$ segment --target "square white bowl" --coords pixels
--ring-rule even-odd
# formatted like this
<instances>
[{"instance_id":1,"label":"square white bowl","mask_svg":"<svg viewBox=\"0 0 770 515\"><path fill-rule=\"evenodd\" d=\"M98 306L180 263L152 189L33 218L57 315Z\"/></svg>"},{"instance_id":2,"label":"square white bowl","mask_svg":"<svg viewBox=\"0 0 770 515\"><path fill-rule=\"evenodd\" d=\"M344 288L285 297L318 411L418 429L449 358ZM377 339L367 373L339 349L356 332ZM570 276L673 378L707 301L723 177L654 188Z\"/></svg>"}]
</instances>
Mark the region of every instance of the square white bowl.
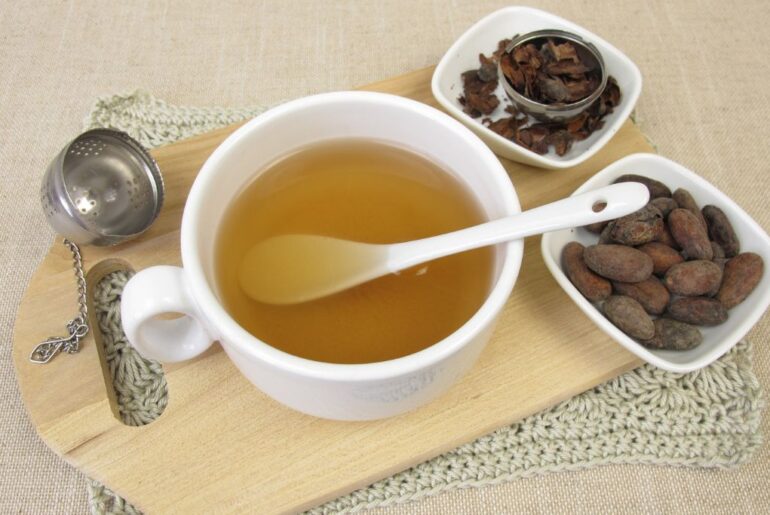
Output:
<instances>
[{"instance_id":1,"label":"square white bowl","mask_svg":"<svg viewBox=\"0 0 770 515\"><path fill-rule=\"evenodd\" d=\"M558 169L576 166L588 159L601 149L618 131L633 109L641 91L642 77L637 66L619 50L603 39L580 26L547 12L527 7L509 7L494 12L482 19L465 32L450 48L442 58L434 71L431 85L433 95L445 110L467 126L483 140L496 154L509 159L542 168ZM557 156L553 150L544 155L539 155L503 137L484 126L480 121L484 116L475 119L464 113L457 98L463 93L461 73L479 67L479 53L489 55L496 49L500 40L537 30L550 28L565 30L580 36L597 47L603 57L608 74L615 78L621 90L621 101L611 114L604 118L604 127L596 131L586 140L574 142L572 148L563 156ZM502 104L488 117L496 120L508 114L503 112L506 105L510 105L500 83L496 93Z\"/></svg>"},{"instance_id":2,"label":"square white bowl","mask_svg":"<svg viewBox=\"0 0 770 515\"><path fill-rule=\"evenodd\" d=\"M631 173L649 177L664 183L673 191L680 187L689 190L700 207L712 204L722 209L730 221L740 240L741 252L753 252L761 256L765 263L764 272L759 284L741 304L729 310L727 322L713 327L699 327L704 341L697 347L686 351L656 350L646 348L622 332L606 318L596 306L585 298L568 279L561 266L561 253L564 246L571 241L577 241L586 246L598 243L598 236L581 227L548 233L542 237L541 251L546 265L559 284L586 315L598 325L600 329L627 349L644 360L663 369L674 372L689 372L707 366L731 349L758 321L770 304L770 237L753 219L734 202L717 188L682 165L657 155L640 153L628 156L615 162L599 172L577 189L573 195L608 185L621 175Z\"/></svg>"}]
</instances>

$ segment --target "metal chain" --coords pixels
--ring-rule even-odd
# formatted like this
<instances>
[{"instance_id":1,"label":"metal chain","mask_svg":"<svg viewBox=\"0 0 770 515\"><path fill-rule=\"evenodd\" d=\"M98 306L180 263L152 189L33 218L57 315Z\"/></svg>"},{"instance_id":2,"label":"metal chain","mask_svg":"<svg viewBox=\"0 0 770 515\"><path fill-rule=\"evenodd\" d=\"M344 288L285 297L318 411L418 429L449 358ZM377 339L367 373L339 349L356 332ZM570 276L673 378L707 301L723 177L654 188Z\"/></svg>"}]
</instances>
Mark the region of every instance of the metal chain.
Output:
<instances>
[{"instance_id":1,"label":"metal chain","mask_svg":"<svg viewBox=\"0 0 770 515\"><path fill-rule=\"evenodd\" d=\"M87 288L80 250L77 244L65 238L62 243L69 248L73 257L73 266L77 283L78 301L78 315L66 324L68 336L60 337L50 337L35 347L29 358L31 362L41 364L48 363L58 354L63 351L71 354L79 351L81 339L87 335L89 330L88 323Z\"/></svg>"},{"instance_id":2,"label":"metal chain","mask_svg":"<svg viewBox=\"0 0 770 515\"><path fill-rule=\"evenodd\" d=\"M65 238L63 242L71 251L73 258L73 266L77 283L79 317L87 323L88 308L87 305L87 290L82 261L82 257L78 245Z\"/></svg>"}]
</instances>

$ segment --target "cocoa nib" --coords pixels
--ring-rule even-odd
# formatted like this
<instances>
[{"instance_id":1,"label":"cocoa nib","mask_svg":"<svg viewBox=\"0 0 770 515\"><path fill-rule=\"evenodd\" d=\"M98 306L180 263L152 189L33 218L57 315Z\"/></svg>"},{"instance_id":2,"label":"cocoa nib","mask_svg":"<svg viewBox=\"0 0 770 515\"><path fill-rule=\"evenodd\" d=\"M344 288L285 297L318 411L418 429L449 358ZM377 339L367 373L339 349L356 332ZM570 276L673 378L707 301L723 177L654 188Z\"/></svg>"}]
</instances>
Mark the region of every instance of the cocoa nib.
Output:
<instances>
[{"instance_id":1,"label":"cocoa nib","mask_svg":"<svg viewBox=\"0 0 770 515\"><path fill-rule=\"evenodd\" d=\"M588 110L572 120L562 123L531 123L528 116L524 115L519 116L512 107L507 108L506 112L515 112L514 116L502 118L494 122L490 120L484 120L487 127L504 137L538 154L545 154L552 147L557 155L562 156L568 152L574 142L586 139L595 131L603 127L603 117L610 113L619 104L620 98L619 90L614 78L610 77L603 93ZM600 111L601 115L591 114Z\"/></svg>"},{"instance_id":2,"label":"cocoa nib","mask_svg":"<svg viewBox=\"0 0 770 515\"><path fill-rule=\"evenodd\" d=\"M501 103L495 92L499 80L497 64L502 72L502 80L508 80L517 91L541 103L572 103L588 96L599 87L600 75L596 63L570 42L556 38L544 38L514 48L509 52L505 52L510 39L501 40L492 56L479 55L480 68L462 73L463 93L458 99L465 113L474 118L491 115ZM572 147L574 142L586 139L595 131L603 128L603 118L612 112L620 103L621 92L614 78L610 76L599 98L577 117L562 123L540 123L510 106L504 110L510 115L494 120L487 118L481 120L489 129L503 137L529 150L542 155L552 149L559 156L565 155Z\"/></svg>"},{"instance_id":3,"label":"cocoa nib","mask_svg":"<svg viewBox=\"0 0 770 515\"><path fill-rule=\"evenodd\" d=\"M577 102L589 96L599 87L601 76L596 61L584 51L579 51L572 42L558 38L541 38L517 46L509 52L501 55L503 74L513 88L521 94L537 102L544 104L563 104Z\"/></svg>"},{"instance_id":4,"label":"cocoa nib","mask_svg":"<svg viewBox=\"0 0 770 515\"><path fill-rule=\"evenodd\" d=\"M508 139L514 139L519 138L518 132L521 127L527 124L529 119L527 115L518 113L514 106L507 106L504 110L512 116L510 116L501 118L496 121L486 118L481 121L493 131Z\"/></svg>"},{"instance_id":5,"label":"cocoa nib","mask_svg":"<svg viewBox=\"0 0 770 515\"><path fill-rule=\"evenodd\" d=\"M543 52L552 56L554 61L563 63L576 64L581 64L575 48L571 43L567 42L561 44L557 43L550 37L542 49Z\"/></svg>"},{"instance_id":6,"label":"cocoa nib","mask_svg":"<svg viewBox=\"0 0 770 515\"><path fill-rule=\"evenodd\" d=\"M497 64L495 60L488 58L480 53L479 58L481 65L478 71L478 75L479 79L485 82L497 81L498 77L497 68Z\"/></svg>"},{"instance_id":7,"label":"cocoa nib","mask_svg":"<svg viewBox=\"0 0 770 515\"><path fill-rule=\"evenodd\" d=\"M558 130L555 132L551 132L546 138L548 143L553 146L557 155L562 156L567 153L570 149L574 140L567 130Z\"/></svg>"},{"instance_id":8,"label":"cocoa nib","mask_svg":"<svg viewBox=\"0 0 770 515\"><path fill-rule=\"evenodd\" d=\"M621 92L614 78L610 76L605 87L600 96L588 109L590 117L600 118L610 114L617 105L619 105L621 97Z\"/></svg>"},{"instance_id":9,"label":"cocoa nib","mask_svg":"<svg viewBox=\"0 0 770 515\"><path fill-rule=\"evenodd\" d=\"M496 63L480 53L479 58L481 65L479 69L466 71L461 75L463 82L463 88L464 94L457 99L463 106L463 111L467 114L474 118L484 115L489 115L496 109L499 104L499 100L495 94L495 90L498 84Z\"/></svg>"},{"instance_id":10,"label":"cocoa nib","mask_svg":"<svg viewBox=\"0 0 770 515\"><path fill-rule=\"evenodd\" d=\"M496 62L500 61L502 55L506 53L506 48L510 43L513 39L504 39L499 41L497 49L493 52L492 56L492 60ZM518 34L514 36L515 38Z\"/></svg>"}]
</instances>

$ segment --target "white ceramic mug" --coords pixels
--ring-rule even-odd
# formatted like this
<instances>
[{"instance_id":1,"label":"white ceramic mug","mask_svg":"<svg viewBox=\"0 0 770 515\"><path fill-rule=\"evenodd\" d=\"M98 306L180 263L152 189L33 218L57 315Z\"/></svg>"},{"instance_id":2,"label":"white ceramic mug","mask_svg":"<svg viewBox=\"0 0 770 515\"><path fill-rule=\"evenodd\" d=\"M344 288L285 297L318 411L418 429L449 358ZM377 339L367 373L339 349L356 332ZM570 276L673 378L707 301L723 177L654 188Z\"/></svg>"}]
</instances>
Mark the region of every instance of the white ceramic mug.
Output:
<instances>
[{"instance_id":1,"label":"white ceramic mug","mask_svg":"<svg viewBox=\"0 0 770 515\"><path fill-rule=\"evenodd\" d=\"M214 278L214 244L219 223L231 200L271 162L293 150L322 140L351 137L375 139L411 148L455 174L479 201L490 220L520 212L517 195L502 165L481 140L461 124L440 111L414 101L386 94L363 92L338 92L302 98L276 107L245 124L225 140L206 161L194 183L185 206L181 229L181 251L183 267L157 266L140 271L127 283L122 298L122 322L129 341L143 356L171 363L196 357L217 340L240 371L261 390L284 405L311 415L338 420L365 420L391 416L413 409L442 393L471 367L490 337L498 315L511 292L522 261L523 241L515 241L497 246L494 284L481 308L453 334L423 350L391 361L363 364L332 364L305 359L283 352L256 338L236 323L221 304ZM186 315L171 321L155 318L164 313L179 313Z\"/></svg>"}]
</instances>

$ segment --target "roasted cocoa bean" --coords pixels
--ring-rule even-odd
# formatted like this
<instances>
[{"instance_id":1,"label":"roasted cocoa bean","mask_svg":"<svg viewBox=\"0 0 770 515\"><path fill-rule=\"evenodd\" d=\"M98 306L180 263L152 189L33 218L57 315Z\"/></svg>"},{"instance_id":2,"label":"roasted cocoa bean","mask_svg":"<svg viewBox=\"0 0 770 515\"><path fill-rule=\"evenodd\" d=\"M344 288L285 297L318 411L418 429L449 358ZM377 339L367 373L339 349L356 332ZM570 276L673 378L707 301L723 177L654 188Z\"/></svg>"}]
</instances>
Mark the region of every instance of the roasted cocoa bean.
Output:
<instances>
[{"instance_id":1,"label":"roasted cocoa bean","mask_svg":"<svg viewBox=\"0 0 770 515\"><path fill-rule=\"evenodd\" d=\"M639 302L629 297L620 295L612 295L603 303L603 311L606 317L623 332L632 337L644 340L648 340L654 337L655 331L654 325L652 320L642 307Z\"/></svg>"},{"instance_id":2,"label":"roasted cocoa bean","mask_svg":"<svg viewBox=\"0 0 770 515\"><path fill-rule=\"evenodd\" d=\"M614 293L627 296L637 301L644 309L648 314L658 315L662 314L665 310L671 297L668 291L657 277L652 276L645 280L637 283L630 283L612 282Z\"/></svg>"},{"instance_id":3,"label":"roasted cocoa bean","mask_svg":"<svg viewBox=\"0 0 770 515\"><path fill-rule=\"evenodd\" d=\"M722 283L716 297L724 306L725 308L729 309L741 303L755 288L760 281L763 274L764 265L763 260L758 254L747 252L738 255L728 260L725 265Z\"/></svg>"},{"instance_id":4,"label":"roasted cocoa bean","mask_svg":"<svg viewBox=\"0 0 770 515\"><path fill-rule=\"evenodd\" d=\"M612 243L611 234L612 228L614 224L614 221L610 221L604 228L601 232L599 238L599 244L607 244Z\"/></svg>"},{"instance_id":5,"label":"roasted cocoa bean","mask_svg":"<svg viewBox=\"0 0 770 515\"><path fill-rule=\"evenodd\" d=\"M702 214L707 223L708 231L711 239L721 246L724 251L724 255L731 258L739 254L740 250L740 242L730 222L724 212L716 206L712 205L707 205L702 209Z\"/></svg>"},{"instance_id":6,"label":"roasted cocoa bean","mask_svg":"<svg viewBox=\"0 0 770 515\"><path fill-rule=\"evenodd\" d=\"M609 222L608 221L604 221L602 222L597 222L584 226L584 228L591 232L595 234L601 234L604 228L606 227Z\"/></svg>"},{"instance_id":7,"label":"roasted cocoa bean","mask_svg":"<svg viewBox=\"0 0 770 515\"><path fill-rule=\"evenodd\" d=\"M709 326L718 325L726 321L728 317L727 311L723 305L717 299L705 297L679 297L670 302L666 313L670 317L680 321L692 324Z\"/></svg>"},{"instance_id":8,"label":"roasted cocoa bean","mask_svg":"<svg viewBox=\"0 0 770 515\"><path fill-rule=\"evenodd\" d=\"M653 338L649 340L640 340L641 344L649 348L657 349L676 350L689 350L701 344L703 338L698 328L690 324L667 318L659 318L654 320L655 334Z\"/></svg>"},{"instance_id":9,"label":"roasted cocoa bean","mask_svg":"<svg viewBox=\"0 0 770 515\"><path fill-rule=\"evenodd\" d=\"M659 197L651 200L651 204L653 205L660 211L665 219L671 211L679 207L676 202L672 198L664 197Z\"/></svg>"},{"instance_id":10,"label":"roasted cocoa bean","mask_svg":"<svg viewBox=\"0 0 770 515\"><path fill-rule=\"evenodd\" d=\"M611 230L610 235L613 241L621 244L633 246L639 245L656 240L659 236L663 229L663 218L661 212L651 204L647 204L646 206L635 212L615 220Z\"/></svg>"},{"instance_id":11,"label":"roasted cocoa bean","mask_svg":"<svg viewBox=\"0 0 770 515\"><path fill-rule=\"evenodd\" d=\"M674 239L682 249L687 259L700 259L711 260L713 256L712 248L705 229L691 211L681 208L677 208L672 211L668 218L668 226Z\"/></svg>"},{"instance_id":12,"label":"roasted cocoa bean","mask_svg":"<svg viewBox=\"0 0 770 515\"><path fill-rule=\"evenodd\" d=\"M671 293L679 295L689 296L714 295L719 289L722 279L722 271L718 265L711 261L701 260L693 260L673 265L666 273L663 282L665 286Z\"/></svg>"},{"instance_id":13,"label":"roasted cocoa bean","mask_svg":"<svg viewBox=\"0 0 770 515\"><path fill-rule=\"evenodd\" d=\"M653 264L653 273L657 275L664 275L670 267L684 261L684 258L674 249L669 246L659 242L650 242L639 247L637 249L651 257Z\"/></svg>"},{"instance_id":14,"label":"roasted cocoa bean","mask_svg":"<svg viewBox=\"0 0 770 515\"><path fill-rule=\"evenodd\" d=\"M592 270L603 277L616 281L633 283L642 281L651 276L653 267L652 260L649 256L634 248L621 245L609 244L600 244L587 247L584 251L583 257L587 266Z\"/></svg>"},{"instance_id":15,"label":"roasted cocoa bean","mask_svg":"<svg viewBox=\"0 0 770 515\"><path fill-rule=\"evenodd\" d=\"M691 193L687 189L679 188L673 192L673 198L676 202L679 208L685 209L691 212L698 220L704 229L707 229L706 221Z\"/></svg>"},{"instance_id":16,"label":"roasted cocoa bean","mask_svg":"<svg viewBox=\"0 0 770 515\"><path fill-rule=\"evenodd\" d=\"M613 183L630 182L638 182L643 184L648 188L650 195L650 199L654 199L660 197L671 197L672 195L671 190L663 183L653 179L635 174L626 174L617 178Z\"/></svg>"},{"instance_id":17,"label":"roasted cocoa bean","mask_svg":"<svg viewBox=\"0 0 770 515\"><path fill-rule=\"evenodd\" d=\"M717 243L715 241L711 241L712 253L713 255L712 260L718 260L716 259L726 258L725 253L722 246L721 246Z\"/></svg>"},{"instance_id":18,"label":"roasted cocoa bean","mask_svg":"<svg viewBox=\"0 0 770 515\"><path fill-rule=\"evenodd\" d=\"M593 302L601 301L610 296L612 289L610 282L606 279L596 274L587 267L583 259L584 246L577 242L570 242L562 249L562 262L566 273L570 280L581 293L589 300Z\"/></svg>"},{"instance_id":19,"label":"roasted cocoa bean","mask_svg":"<svg viewBox=\"0 0 770 515\"><path fill-rule=\"evenodd\" d=\"M655 240L659 242L672 248L676 250L681 250L681 248L671 234L668 224L664 222L663 230L661 232L657 240Z\"/></svg>"}]
</instances>

